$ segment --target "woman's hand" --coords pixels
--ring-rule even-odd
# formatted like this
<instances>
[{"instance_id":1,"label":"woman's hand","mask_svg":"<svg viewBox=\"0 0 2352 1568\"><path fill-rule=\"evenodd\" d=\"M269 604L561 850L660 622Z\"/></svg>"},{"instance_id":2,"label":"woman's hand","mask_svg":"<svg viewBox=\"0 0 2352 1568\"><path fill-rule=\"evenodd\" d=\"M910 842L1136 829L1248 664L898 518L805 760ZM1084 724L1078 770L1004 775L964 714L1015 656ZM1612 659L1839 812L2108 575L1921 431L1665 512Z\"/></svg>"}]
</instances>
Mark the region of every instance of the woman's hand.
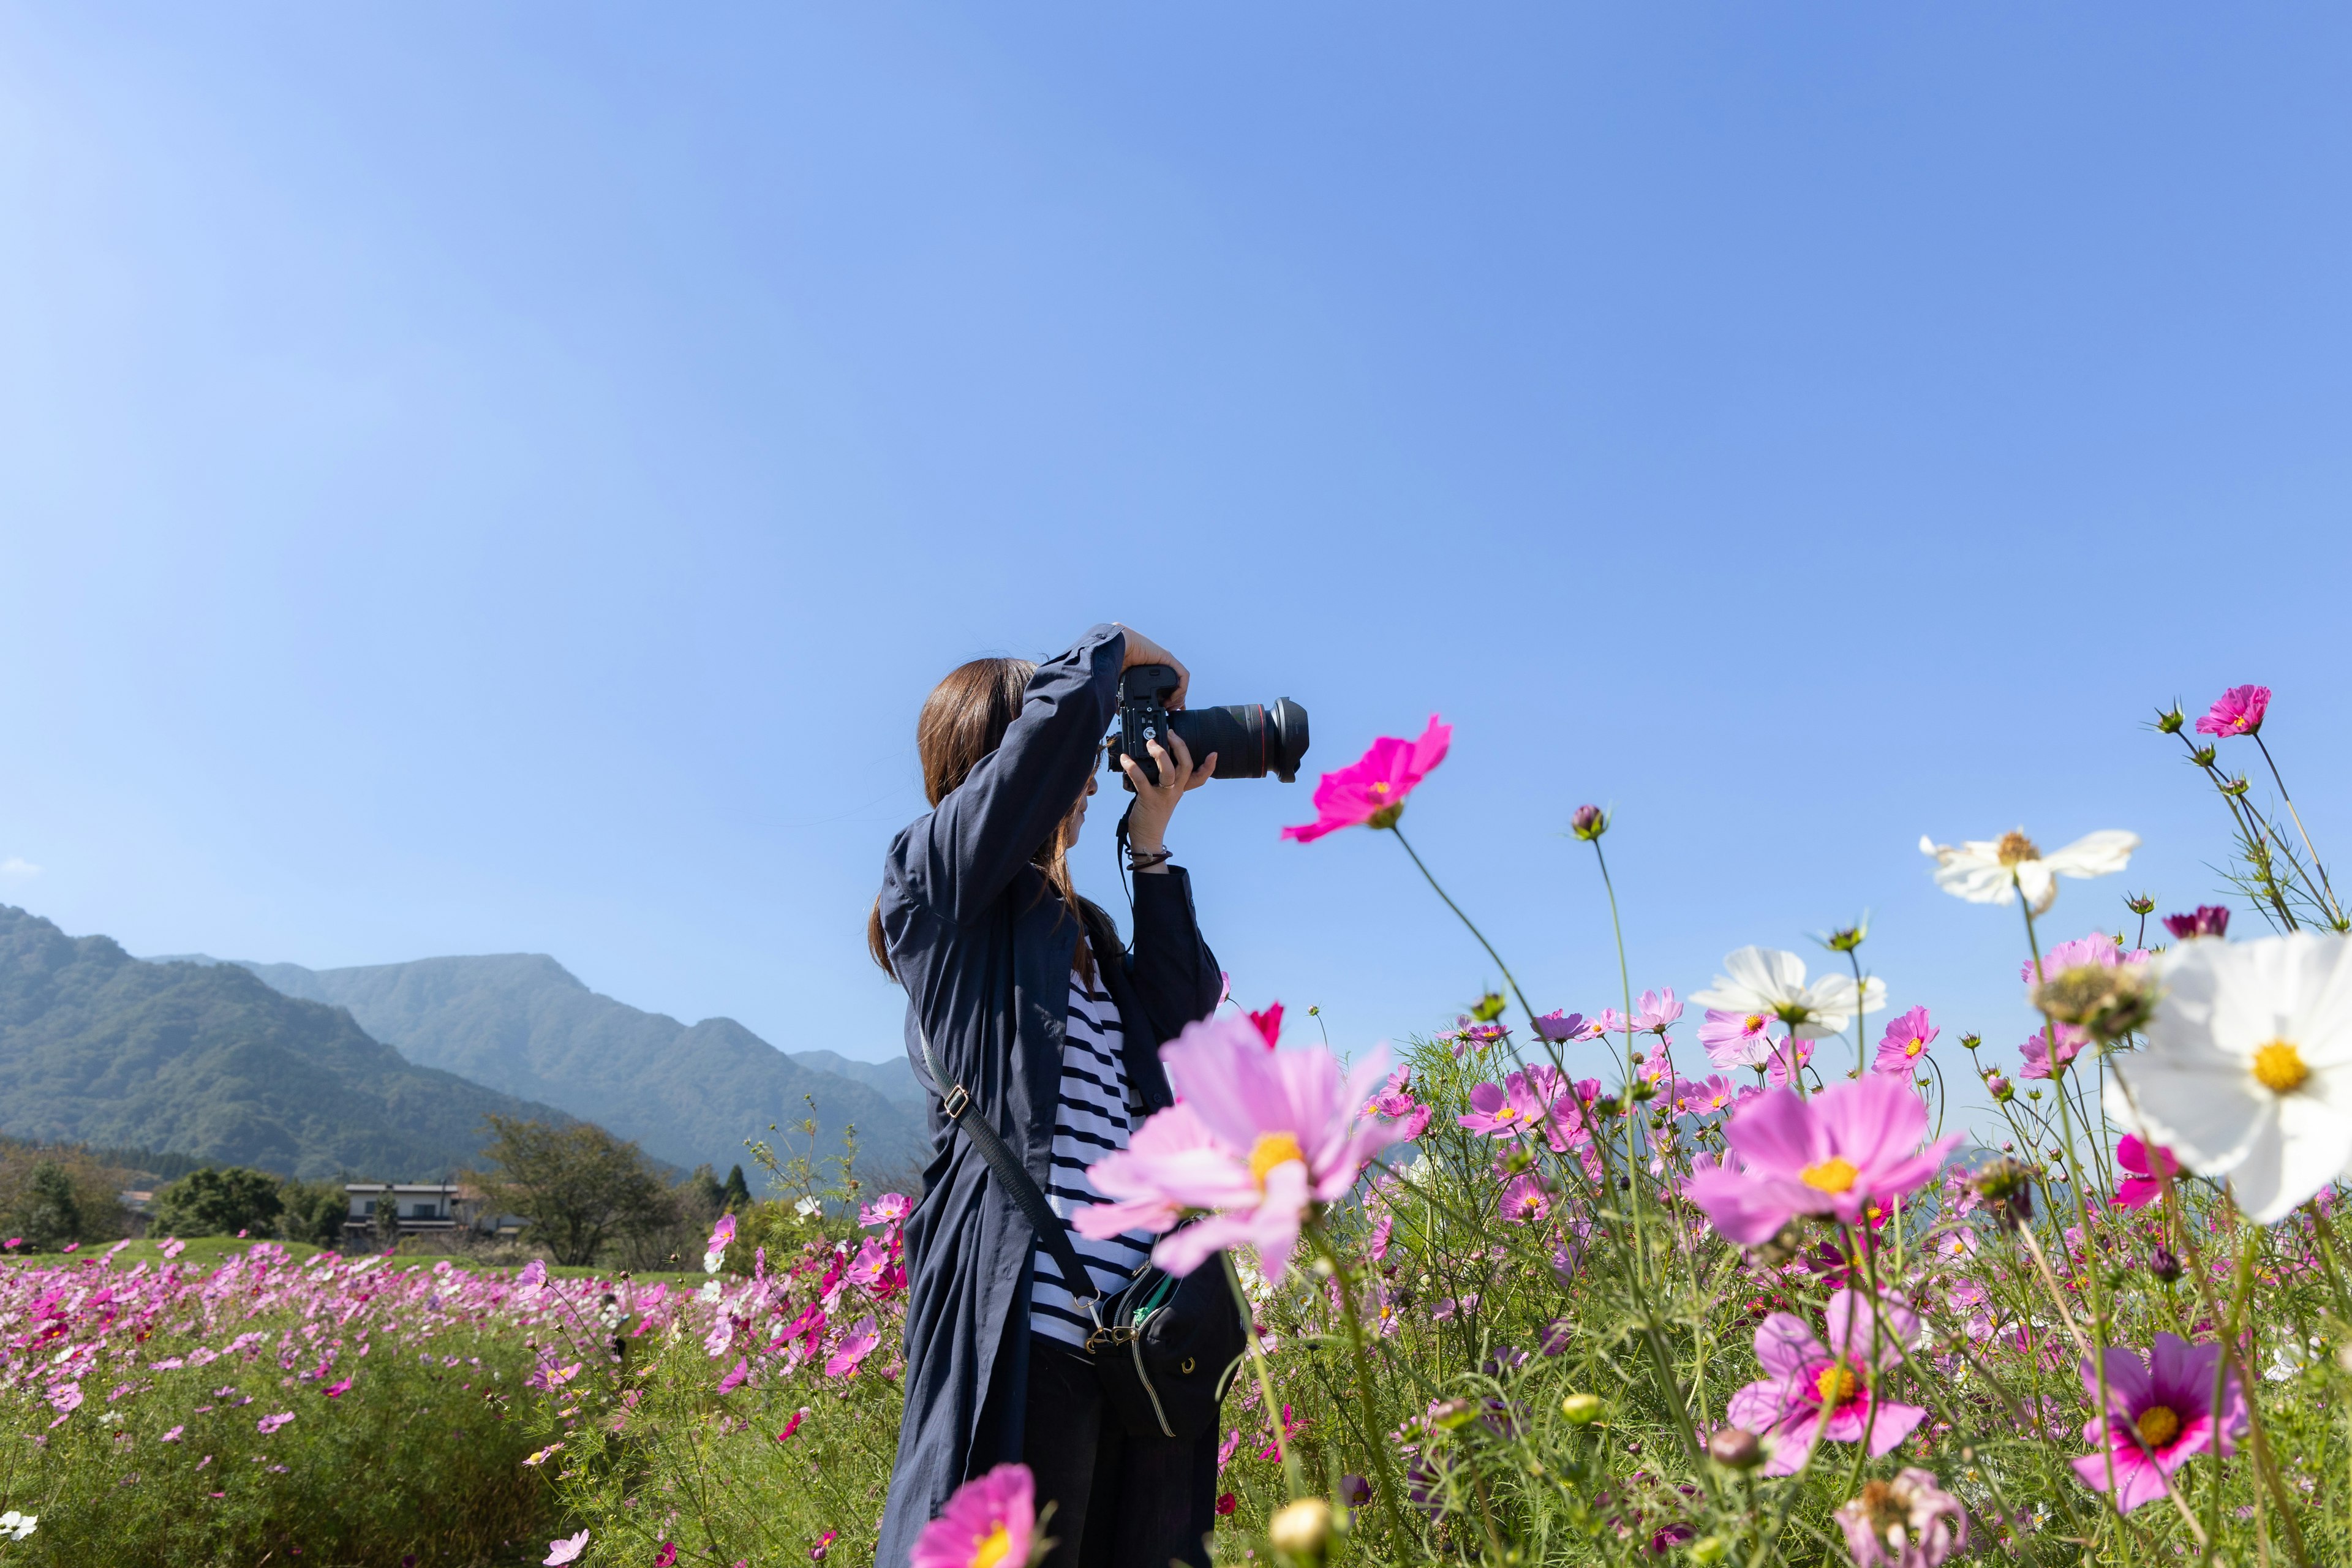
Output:
<instances>
[{"instance_id":1,"label":"woman's hand","mask_svg":"<svg viewBox=\"0 0 2352 1568\"><path fill-rule=\"evenodd\" d=\"M1213 777L1218 755L1213 752L1196 767L1181 737L1171 732L1168 738L1174 756L1155 739L1145 742L1161 782L1154 785L1133 754L1122 754L1119 761L1137 795L1129 819L1130 849L1136 854L1157 854L1163 849L1166 828L1182 795ZM1165 873L1165 862L1145 869ZM1144 662L1166 662L1157 658Z\"/></svg>"},{"instance_id":2,"label":"woman's hand","mask_svg":"<svg viewBox=\"0 0 2352 1568\"><path fill-rule=\"evenodd\" d=\"M1125 636L1125 654L1122 670L1146 665L1164 665L1173 669L1178 677L1177 688L1166 705L1171 710L1181 710L1184 706L1189 686L1189 671L1182 663L1155 642L1139 632L1119 623L1112 623L1119 626Z\"/></svg>"}]
</instances>

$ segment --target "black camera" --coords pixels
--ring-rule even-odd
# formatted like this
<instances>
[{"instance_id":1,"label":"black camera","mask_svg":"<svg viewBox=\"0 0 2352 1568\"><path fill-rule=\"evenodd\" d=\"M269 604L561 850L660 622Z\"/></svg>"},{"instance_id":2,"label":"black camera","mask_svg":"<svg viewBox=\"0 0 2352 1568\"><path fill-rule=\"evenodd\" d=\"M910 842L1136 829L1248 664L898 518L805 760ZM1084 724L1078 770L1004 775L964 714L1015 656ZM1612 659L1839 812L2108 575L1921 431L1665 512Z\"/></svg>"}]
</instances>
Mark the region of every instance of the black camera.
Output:
<instances>
[{"instance_id":1,"label":"black camera","mask_svg":"<svg viewBox=\"0 0 2352 1568\"><path fill-rule=\"evenodd\" d=\"M1145 743L1156 740L1172 755L1168 736L1181 736L1196 763L1213 752L1218 757L1215 778L1255 778L1272 773L1285 783L1295 782L1297 770L1308 747L1308 721L1306 709L1286 697L1272 705L1245 704L1171 711L1165 705L1179 687L1176 670L1161 664L1129 668L1120 678L1118 731L1107 742L1108 767L1132 789L1120 764L1122 755L1133 755L1148 781L1159 784L1158 768Z\"/></svg>"}]
</instances>

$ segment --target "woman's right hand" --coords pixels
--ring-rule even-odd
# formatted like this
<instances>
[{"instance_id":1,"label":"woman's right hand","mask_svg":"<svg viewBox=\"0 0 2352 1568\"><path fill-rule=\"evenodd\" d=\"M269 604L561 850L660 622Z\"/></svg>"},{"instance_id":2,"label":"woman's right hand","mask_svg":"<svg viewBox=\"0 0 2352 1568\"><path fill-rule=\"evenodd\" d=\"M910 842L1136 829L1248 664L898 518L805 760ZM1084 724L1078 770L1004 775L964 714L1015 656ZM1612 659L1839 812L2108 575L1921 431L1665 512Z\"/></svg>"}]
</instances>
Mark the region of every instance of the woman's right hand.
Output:
<instances>
[{"instance_id":1,"label":"woman's right hand","mask_svg":"<svg viewBox=\"0 0 2352 1568\"><path fill-rule=\"evenodd\" d=\"M1165 649L1144 635L1120 623L1112 623L1118 626L1124 634L1125 650L1122 670L1146 665L1164 665L1173 669L1179 679L1176 689L1166 704L1171 710L1181 710L1184 706L1189 685L1189 671L1183 664Z\"/></svg>"}]
</instances>

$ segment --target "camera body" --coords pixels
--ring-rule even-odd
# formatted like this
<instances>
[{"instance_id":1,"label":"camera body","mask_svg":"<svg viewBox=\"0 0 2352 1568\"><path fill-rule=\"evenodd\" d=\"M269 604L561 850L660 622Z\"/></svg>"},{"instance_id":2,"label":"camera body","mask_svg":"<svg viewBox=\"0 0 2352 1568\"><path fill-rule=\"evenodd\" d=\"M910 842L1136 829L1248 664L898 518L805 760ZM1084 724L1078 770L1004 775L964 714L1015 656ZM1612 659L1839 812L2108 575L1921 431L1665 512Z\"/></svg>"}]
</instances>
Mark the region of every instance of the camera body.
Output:
<instances>
[{"instance_id":1,"label":"camera body","mask_svg":"<svg viewBox=\"0 0 2352 1568\"><path fill-rule=\"evenodd\" d=\"M1122 756L1133 755L1148 781L1159 784L1158 769L1146 743L1156 740L1172 755L1169 736L1181 736L1196 763L1213 752L1218 757L1215 778L1263 777L1270 773L1284 782L1292 782L1309 743L1308 721L1305 708L1286 697L1272 705L1244 704L1171 711L1166 705L1179 685L1175 669L1164 665L1145 665L1128 668L1120 677L1117 729L1106 743L1107 765L1131 790L1121 765Z\"/></svg>"}]
</instances>

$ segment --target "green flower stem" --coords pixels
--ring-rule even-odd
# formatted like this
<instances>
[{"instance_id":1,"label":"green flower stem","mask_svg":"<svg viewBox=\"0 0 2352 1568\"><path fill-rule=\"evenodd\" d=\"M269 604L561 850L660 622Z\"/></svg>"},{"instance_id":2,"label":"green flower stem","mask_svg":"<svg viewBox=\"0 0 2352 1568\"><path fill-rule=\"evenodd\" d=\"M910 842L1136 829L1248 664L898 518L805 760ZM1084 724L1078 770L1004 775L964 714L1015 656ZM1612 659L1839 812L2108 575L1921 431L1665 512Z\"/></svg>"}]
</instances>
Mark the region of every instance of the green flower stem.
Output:
<instances>
[{"instance_id":1,"label":"green flower stem","mask_svg":"<svg viewBox=\"0 0 2352 1568\"><path fill-rule=\"evenodd\" d=\"M1249 1300L1229 1250L1219 1253L1230 1287L1242 1315L1252 1363L1273 1433L1283 1470L1287 1496L1294 1500L1305 1495L1296 1458L1290 1451L1283 1427L1281 1406L1272 1384L1263 1346L1257 1332L1253 1304Z\"/></svg>"},{"instance_id":2,"label":"green flower stem","mask_svg":"<svg viewBox=\"0 0 2352 1568\"><path fill-rule=\"evenodd\" d=\"M1389 829L1440 898L1456 916L1494 961L1528 1016L1531 1031L1538 1015L1498 952L1471 919L1440 885L1399 828L1391 825Z\"/></svg>"},{"instance_id":3,"label":"green flower stem","mask_svg":"<svg viewBox=\"0 0 2352 1568\"><path fill-rule=\"evenodd\" d=\"M1849 947L1847 952L1853 973L1856 986L1854 1032L1856 1048L1856 1079L1868 1070L1865 1040L1866 996L1862 971L1859 964L1858 947Z\"/></svg>"},{"instance_id":4,"label":"green flower stem","mask_svg":"<svg viewBox=\"0 0 2352 1568\"><path fill-rule=\"evenodd\" d=\"M2275 763L2257 731L2253 736L2273 774L2282 800L2288 807L2315 869L2319 876L2326 906L2336 930L2345 931L2347 923L2334 895L2329 879L2288 792Z\"/></svg>"},{"instance_id":5,"label":"green flower stem","mask_svg":"<svg viewBox=\"0 0 2352 1568\"><path fill-rule=\"evenodd\" d=\"M1400 1551L1408 1542L1396 1507L1397 1487L1383 1434L1386 1428L1375 1403L1371 1360L1349 1281L1346 1260L1341 1258L1319 1219L1309 1221L1307 1232L1318 1254L1329 1263L1339 1293L1354 1363L1368 1447L1371 1448L1381 1512L1391 1540Z\"/></svg>"}]
</instances>

